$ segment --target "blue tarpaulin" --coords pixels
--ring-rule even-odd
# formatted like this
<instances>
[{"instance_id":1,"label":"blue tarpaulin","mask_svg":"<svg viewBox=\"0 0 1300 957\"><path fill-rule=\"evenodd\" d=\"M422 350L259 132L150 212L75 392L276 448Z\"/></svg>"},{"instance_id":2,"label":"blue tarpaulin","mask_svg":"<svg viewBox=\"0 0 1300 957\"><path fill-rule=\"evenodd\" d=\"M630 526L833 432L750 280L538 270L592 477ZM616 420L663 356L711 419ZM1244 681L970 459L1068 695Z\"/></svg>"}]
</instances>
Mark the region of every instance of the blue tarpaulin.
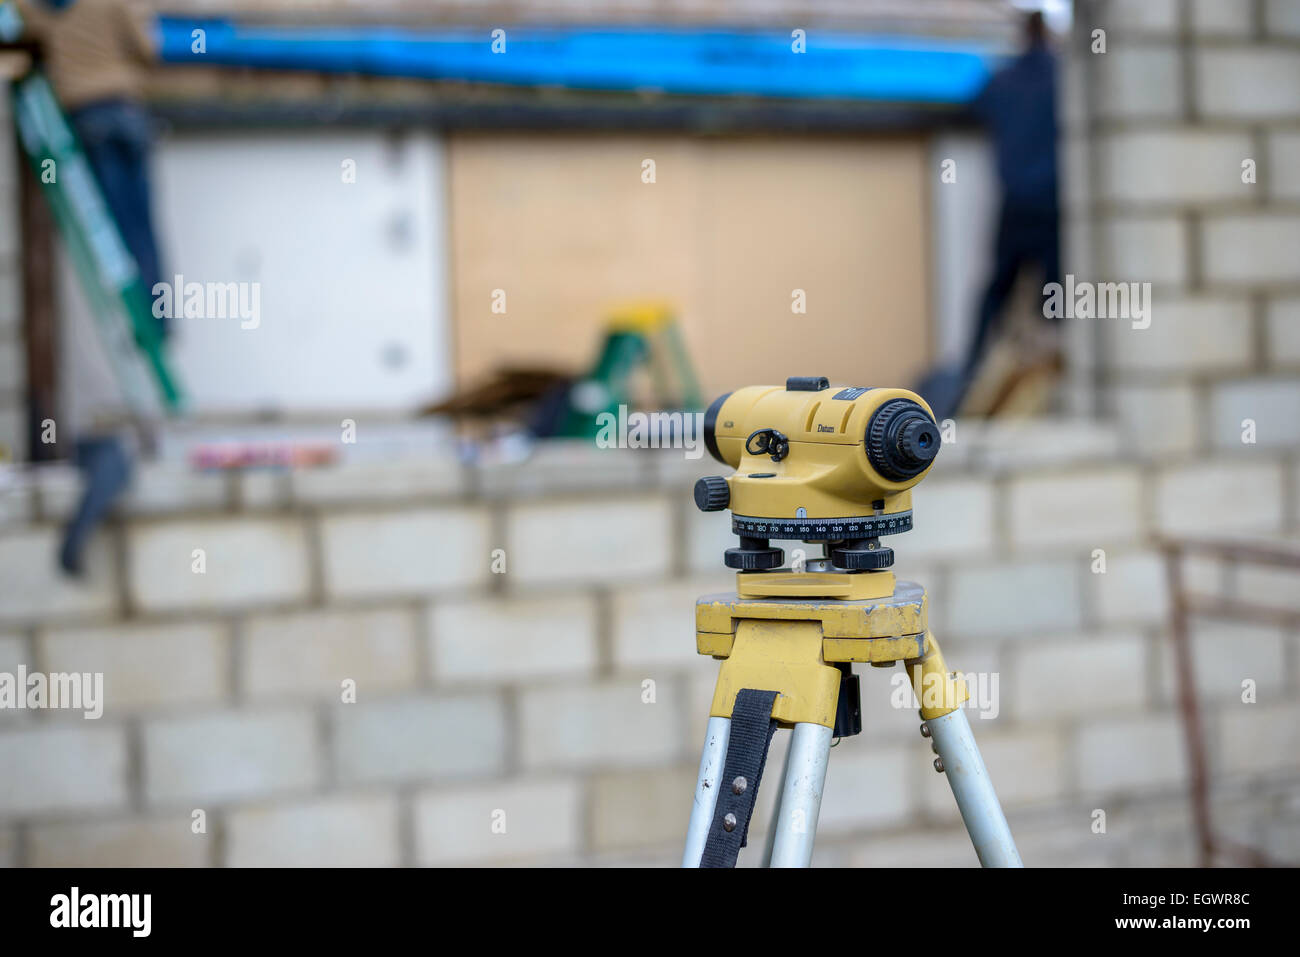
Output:
<instances>
[{"instance_id":1,"label":"blue tarpaulin","mask_svg":"<svg viewBox=\"0 0 1300 957\"><path fill-rule=\"evenodd\" d=\"M989 47L924 39L809 32L805 52L795 53L790 34L700 29L507 27L495 46L490 28L411 29L394 27L286 27L161 16L161 58L168 62L337 72L524 86L542 86L607 91L660 91L668 94L864 100L949 104L970 101L989 75L993 54Z\"/></svg>"}]
</instances>

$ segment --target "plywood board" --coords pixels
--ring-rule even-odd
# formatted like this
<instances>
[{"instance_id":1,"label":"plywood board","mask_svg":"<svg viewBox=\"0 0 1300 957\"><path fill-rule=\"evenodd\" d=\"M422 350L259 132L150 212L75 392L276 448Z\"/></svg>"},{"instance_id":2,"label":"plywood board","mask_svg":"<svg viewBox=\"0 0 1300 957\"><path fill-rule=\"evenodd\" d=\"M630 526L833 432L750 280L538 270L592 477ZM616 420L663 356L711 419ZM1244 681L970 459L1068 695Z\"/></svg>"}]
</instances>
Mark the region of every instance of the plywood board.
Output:
<instances>
[{"instance_id":1,"label":"plywood board","mask_svg":"<svg viewBox=\"0 0 1300 957\"><path fill-rule=\"evenodd\" d=\"M867 385L908 384L930 357L925 150L920 138L695 138L674 135L526 134L457 134L448 142L455 366L460 381L470 380L505 362L543 362L581 371L592 361L610 304L644 297L674 302L705 391L711 394L753 382L781 382L789 374L825 374L838 381ZM492 313L494 290L504 291L506 314ZM806 295L807 313L791 311L796 289ZM643 182L646 159L654 161L654 183Z\"/></svg>"}]
</instances>

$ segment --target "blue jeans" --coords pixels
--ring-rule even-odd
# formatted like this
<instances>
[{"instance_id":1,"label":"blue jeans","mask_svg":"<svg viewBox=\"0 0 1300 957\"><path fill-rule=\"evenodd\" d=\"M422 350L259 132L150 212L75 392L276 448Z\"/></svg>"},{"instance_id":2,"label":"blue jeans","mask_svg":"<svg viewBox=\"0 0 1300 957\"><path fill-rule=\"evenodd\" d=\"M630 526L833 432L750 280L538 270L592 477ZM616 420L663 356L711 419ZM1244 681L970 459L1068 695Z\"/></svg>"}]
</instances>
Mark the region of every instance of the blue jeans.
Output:
<instances>
[{"instance_id":1,"label":"blue jeans","mask_svg":"<svg viewBox=\"0 0 1300 957\"><path fill-rule=\"evenodd\" d=\"M89 104L70 113L69 117L127 248L135 260L148 301L152 302L154 285L162 279L151 212L148 161L152 136L151 121L147 112L140 106L127 100L107 100ZM166 319L158 319L160 333L166 335Z\"/></svg>"}]
</instances>

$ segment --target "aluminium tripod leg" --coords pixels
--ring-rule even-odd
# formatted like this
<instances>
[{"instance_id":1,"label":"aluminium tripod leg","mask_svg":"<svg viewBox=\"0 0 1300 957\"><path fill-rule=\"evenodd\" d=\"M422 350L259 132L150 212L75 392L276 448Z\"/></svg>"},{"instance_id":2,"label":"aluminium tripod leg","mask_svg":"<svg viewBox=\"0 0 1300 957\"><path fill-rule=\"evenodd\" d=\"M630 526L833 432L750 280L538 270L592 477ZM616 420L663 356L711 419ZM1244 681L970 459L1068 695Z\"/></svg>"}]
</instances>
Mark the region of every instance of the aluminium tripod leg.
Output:
<instances>
[{"instance_id":1,"label":"aluminium tripod leg","mask_svg":"<svg viewBox=\"0 0 1300 957\"><path fill-rule=\"evenodd\" d=\"M830 751L832 728L812 723L797 723L794 727L788 753L786 773L779 798L779 814L770 863L771 867L806 867L810 865Z\"/></svg>"},{"instance_id":2,"label":"aluminium tripod leg","mask_svg":"<svg viewBox=\"0 0 1300 957\"><path fill-rule=\"evenodd\" d=\"M699 868L717 804L718 784L724 769L730 735L730 718L712 716L708 722L682 863L683 868Z\"/></svg>"},{"instance_id":3,"label":"aluminium tripod leg","mask_svg":"<svg viewBox=\"0 0 1300 957\"><path fill-rule=\"evenodd\" d=\"M1008 825L976 744L965 712L959 708L949 713L925 722L939 755L939 759L980 862L983 867L1019 867L1023 866Z\"/></svg>"},{"instance_id":4,"label":"aluminium tripod leg","mask_svg":"<svg viewBox=\"0 0 1300 957\"><path fill-rule=\"evenodd\" d=\"M970 695L965 683L948 670L937 641L927 632L924 657L906 660L915 692L921 703L922 733L931 738L937 755L936 769L945 774L981 865L985 867L1023 867L1008 825L974 739L963 705Z\"/></svg>"},{"instance_id":5,"label":"aluminium tripod leg","mask_svg":"<svg viewBox=\"0 0 1300 957\"><path fill-rule=\"evenodd\" d=\"M781 812L781 800L785 782L789 775L791 749L788 745L784 753L781 772L778 778L781 788L774 801L766 833L762 861L762 867L770 867L776 835L779 827Z\"/></svg>"},{"instance_id":6,"label":"aluminium tripod leg","mask_svg":"<svg viewBox=\"0 0 1300 957\"><path fill-rule=\"evenodd\" d=\"M745 844L773 733L778 724L792 726L790 775L784 780L780 799L781 815L773 850L772 866L798 866L808 864L822 792L831 732L843 676L839 669L824 662L822 626L816 619L775 617L739 620L717 649L722 657L698 779L683 866L732 867Z\"/></svg>"}]
</instances>

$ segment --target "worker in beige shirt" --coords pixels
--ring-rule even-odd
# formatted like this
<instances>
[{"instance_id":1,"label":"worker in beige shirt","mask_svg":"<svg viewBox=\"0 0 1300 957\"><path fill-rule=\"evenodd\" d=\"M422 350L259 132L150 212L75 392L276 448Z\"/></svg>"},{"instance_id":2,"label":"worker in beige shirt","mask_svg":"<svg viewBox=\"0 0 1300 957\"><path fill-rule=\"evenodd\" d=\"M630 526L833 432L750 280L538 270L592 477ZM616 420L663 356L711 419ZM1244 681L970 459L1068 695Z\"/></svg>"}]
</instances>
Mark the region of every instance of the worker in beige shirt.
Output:
<instances>
[{"instance_id":1,"label":"worker in beige shirt","mask_svg":"<svg viewBox=\"0 0 1300 957\"><path fill-rule=\"evenodd\" d=\"M128 249L134 256L145 291L150 295L162 276L151 214L149 162L153 123L142 103L147 67L155 55L151 14L125 0L18 0L18 7L28 34L41 45L43 66L80 141ZM160 331L166 333L165 320L159 319Z\"/></svg>"}]
</instances>

